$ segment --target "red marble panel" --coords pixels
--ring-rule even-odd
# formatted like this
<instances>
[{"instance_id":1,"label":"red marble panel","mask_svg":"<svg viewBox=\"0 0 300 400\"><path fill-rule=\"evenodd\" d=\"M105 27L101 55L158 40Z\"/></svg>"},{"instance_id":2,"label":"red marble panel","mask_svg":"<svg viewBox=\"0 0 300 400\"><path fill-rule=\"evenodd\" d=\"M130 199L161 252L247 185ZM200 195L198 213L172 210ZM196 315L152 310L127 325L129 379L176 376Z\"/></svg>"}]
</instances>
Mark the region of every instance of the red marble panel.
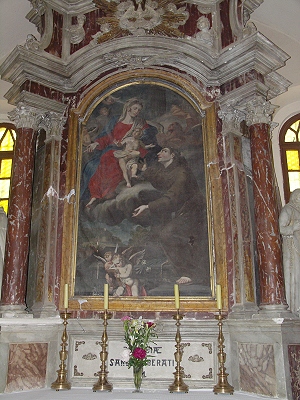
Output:
<instances>
[{"instance_id":1,"label":"red marble panel","mask_svg":"<svg viewBox=\"0 0 300 400\"><path fill-rule=\"evenodd\" d=\"M232 43L234 39L233 38L230 21L229 18L229 0L223 0L220 4L220 16L222 27L221 38L222 48L226 47L227 46Z\"/></svg>"},{"instance_id":2,"label":"red marble panel","mask_svg":"<svg viewBox=\"0 0 300 400\"><path fill-rule=\"evenodd\" d=\"M19 344L10 344L9 353L7 380L5 392L10 392L28 390L40 388L44 388L46 379L46 370L48 347L48 343L21 343Z\"/></svg>"},{"instance_id":3,"label":"red marble panel","mask_svg":"<svg viewBox=\"0 0 300 400\"><path fill-rule=\"evenodd\" d=\"M58 13L57 11L53 10L53 26L52 37L49 46L44 50L47 52L55 56L60 57L62 56L62 41L63 19L63 15Z\"/></svg>"},{"instance_id":4,"label":"red marble panel","mask_svg":"<svg viewBox=\"0 0 300 400\"><path fill-rule=\"evenodd\" d=\"M290 370L291 380L291 384L293 400L299 400L300 398L300 348L300 344L290 344L292 345L288 345L288 354Z\"/></svg>"},{"instance_id":5,"label":"red marble panel","mask_svg":"<svg viewBox=\"0 0 300 400\"><path fill-rule=\"evenodd\" d=\"M221 94L223 95L232 91L244 85L249 82L256 80L263 83L264 82L264 78L262 74L259 73L255 70L253 69L223 84L220 88Z\"/></svg>"}]
</instances>

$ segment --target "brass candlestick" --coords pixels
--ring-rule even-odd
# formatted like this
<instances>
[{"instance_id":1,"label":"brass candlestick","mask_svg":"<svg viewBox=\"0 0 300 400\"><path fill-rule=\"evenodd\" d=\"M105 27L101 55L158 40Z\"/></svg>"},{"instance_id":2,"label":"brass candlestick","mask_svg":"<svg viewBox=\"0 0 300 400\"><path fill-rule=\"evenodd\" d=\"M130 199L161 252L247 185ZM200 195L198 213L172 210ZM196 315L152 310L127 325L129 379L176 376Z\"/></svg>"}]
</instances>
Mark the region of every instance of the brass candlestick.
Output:
<instances>
[{"instance_id":1,"label":"brass candlestick","mask_svg":"<svg viewBox=\"0 0 300 400\"><path fill-rule=\"evenodd\" d=\"M100 353L101 367L100 365L99 377L98 381L93 387L93 392L100 391L112 391L113 387L111 383L107 381L107 377L108 371L106 371L106 362L108 357L107 346L107 331L108 319L112 318L112 313L108 313L106 309L101 315L102 320L103 318L103 324L104 328L102 336L102 343L101 341L102 350Z\"/></svg>"},{"instance_id":2,"label":"brass candlestick","mask_svg":"<svg viewBox=\"0 0 300 400\"><path fill-rule=\"evenodd\" d=\"M223 324L222 320L224 319L221 308L218 314L214 316L218 321L219 330L218 341L218 346L219 350L218 355L219 368L218 379L218 383L214 386L213 391L216 394L222 393L226 394L230 394L232 395L234 391L234 387L229 384L227 380L228 373L224 372L226 371L225 365L226 359L226 354L224 351L225 346L224 345L224 338L222 330Z\"/></svg>"},{"instance_id":3,"label":"brass candlestick","mask_svg":"<svg viewBox=\"0 0 300 400\"><path fill-rule=\"evenodd\" d=\"M184 368L180 365L182 358L181 343L180 324L181 326L180 321L183 317L184 316L179 313L179 309L177 309L177 313L173 317L176 321L177 330L175 338L176 343L175 348L176 346L176 350L174 354L176 363L175 372L173 373L175 377L174 382L169 387L169 392L173 393L174 392L183 392L188 393L190 387L183 382Z\"/></svg>"},{"instance_id":4,"label":"brass candlestick","mask_svg":"<svg viewBox=\"0 0 300 400\"><path fill-rule=\"evenodd\" d=\"M58 374L56 381L52 383L51 388L57 390L55 391L63 390L67 390L71 389L71 384L67 380L67 371L65 362L67 358L68 354L67 348L68 344L67 342L68 338L67 331L68 320L72 314L67 312L66 308L65 311L60 314L60 316L63 320L64 329L63 332L61 340L62 340L61 346L62 348L60 352L59 351L60 356L60 360L61 362L59 366L59 370L57 370L57 374Z\"/></svg>"}]
</instances>

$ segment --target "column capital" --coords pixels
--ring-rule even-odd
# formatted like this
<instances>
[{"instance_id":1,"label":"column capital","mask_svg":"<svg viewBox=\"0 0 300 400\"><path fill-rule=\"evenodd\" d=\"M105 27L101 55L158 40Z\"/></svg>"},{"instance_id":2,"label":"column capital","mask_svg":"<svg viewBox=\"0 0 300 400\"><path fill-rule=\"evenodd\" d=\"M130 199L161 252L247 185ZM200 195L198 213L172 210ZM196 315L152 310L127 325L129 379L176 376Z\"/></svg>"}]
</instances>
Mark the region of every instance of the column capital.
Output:
<instances>
[{"instance_id":1,"label":"column capital","mask_svg":"<svg viewBox=\"0 0 300 400\"><path fill-rule=\"evenodd\" d=\"M45 112L47 113L40 114L37 120L37 128L40 129L44 129L46 132L46 142L51 140L53 139L57 140L61 140L62 138L62 133L64 124L65 125L67 118L60 114L55 112Z\"/></svg>"},{"instance_id":2,"label":"column capital","mask_svg":"<svg viewBox=\"0 0 300 400\"><path fill-rule=\"evenodd\" d=\"M235 108L233 104L223 104L218 112L218 116L222 121L222 134L233 133L241 135L240 123L245 119L245 113L237 108Z\"/></svg>"},{"instance_id":3,"label":"column capital","mask_svg":"<svg viewBox=\"0 0 300 400\"><path fill-rule=\"evenodd\" d=\"M271 125L272 116L275 110L278 106L272 104L261 96L255 96L252 100L247 103L245 107L246 117L246 123L248 127L255 124L265 123Z\"/></svg>"},{"instance_id":4,"label":"column capital","mask_svg":"<svg viewBox=\"0 0 300 400\"><path fill-rule=\"evenodd\" d=\"M38 113L36 109L28 106L23 103L20 102L15 109L9 112L8 114L9 118L15 125L17 129L24 128L35 129L36 125L36 120Z\"/></svg>"}]
</instances>

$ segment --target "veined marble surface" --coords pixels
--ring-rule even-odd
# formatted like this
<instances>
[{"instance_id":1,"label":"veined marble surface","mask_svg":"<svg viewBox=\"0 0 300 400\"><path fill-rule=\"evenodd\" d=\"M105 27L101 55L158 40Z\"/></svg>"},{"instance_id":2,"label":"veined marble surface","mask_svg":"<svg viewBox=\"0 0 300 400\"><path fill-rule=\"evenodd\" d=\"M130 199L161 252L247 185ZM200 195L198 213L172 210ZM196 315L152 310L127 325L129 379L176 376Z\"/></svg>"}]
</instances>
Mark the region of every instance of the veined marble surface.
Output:
<instances>
[{"instance_id":1,"label":"veined marble surface","mask_svg":"<svg viewBox=\"0 0 300 400\"><path fill-rule=\"evenodd\" d=\"M101 399L102 400L170 400L174 399L179 400L206 400L219 400L213 392L212 390L191 390L187 393L170 393L167 391L145 390L141 393L132 393L132 390L127 390L115 389L111 392L93 392L91 388L76 388L65 391L57 391L49 389L45 389L20 393L0 394L0 399L3 400L82 400L88 398L95 400ZM224 400L251 400L270 399L270 397L247 394L239 392L234 392L233 396L222 394L217 395Z\"/></svg>"}]
</instances>

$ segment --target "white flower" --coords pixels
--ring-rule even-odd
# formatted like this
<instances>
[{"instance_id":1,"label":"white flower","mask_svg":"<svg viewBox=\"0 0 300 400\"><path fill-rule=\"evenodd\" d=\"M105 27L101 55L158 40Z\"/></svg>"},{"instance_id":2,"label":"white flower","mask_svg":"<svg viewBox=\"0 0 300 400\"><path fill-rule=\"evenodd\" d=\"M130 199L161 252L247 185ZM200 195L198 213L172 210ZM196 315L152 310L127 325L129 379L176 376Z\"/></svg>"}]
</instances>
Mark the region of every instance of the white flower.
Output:
<instances>
[{"instance_id":1,"label":"white flower","mask_svg":"<svg viewBox=\"0 0 300 400\"><path fill-rule=\"evenodd\" d=\"M125 362L128 362L130 357L130 350L128 349L126 349L122 351L121 356L121 360Z\"/></svg>"}]
</instances>

